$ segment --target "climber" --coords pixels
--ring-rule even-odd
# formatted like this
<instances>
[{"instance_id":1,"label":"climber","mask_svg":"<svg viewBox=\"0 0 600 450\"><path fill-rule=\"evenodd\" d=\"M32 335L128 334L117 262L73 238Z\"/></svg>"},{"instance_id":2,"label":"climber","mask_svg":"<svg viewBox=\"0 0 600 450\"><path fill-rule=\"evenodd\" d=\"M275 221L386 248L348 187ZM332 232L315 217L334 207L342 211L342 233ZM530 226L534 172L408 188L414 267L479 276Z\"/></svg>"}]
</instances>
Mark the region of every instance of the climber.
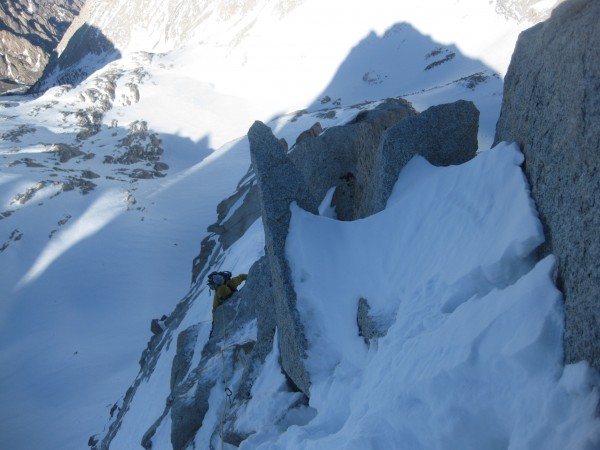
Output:
<instances>
[{"instance_id":1,"label":"climber","mask_svg":"<svg viewBox=\"0 0 600 450\"><path fill-rule=\"evenodd\" d=\"M247 279L247 274L241 274L233 278L231 276L231 272L225 271L223 272L213 272L208 275L208 285L210 289L215 291L213 302L212 313L214 317L216 309L236 292L239 285Z\"/></svg>"}]
</instances>

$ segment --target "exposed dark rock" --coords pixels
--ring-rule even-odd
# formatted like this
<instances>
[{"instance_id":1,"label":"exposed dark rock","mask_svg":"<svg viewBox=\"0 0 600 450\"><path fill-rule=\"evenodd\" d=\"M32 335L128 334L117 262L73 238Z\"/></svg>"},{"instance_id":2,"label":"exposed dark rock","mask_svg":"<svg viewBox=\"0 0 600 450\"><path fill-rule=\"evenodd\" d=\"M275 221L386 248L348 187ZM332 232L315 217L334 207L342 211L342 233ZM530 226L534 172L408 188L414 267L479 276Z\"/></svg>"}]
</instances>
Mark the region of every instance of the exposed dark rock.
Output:
<instances>
[{"instance_id":1,"label":"exposed dark rock","mask_svg":"<svg viewBox=\"0 0 600 450\"><path fill-rule=\"evenodd\" d=\"M408 101L400 98L388 98L373 109L362 109L348 124L354 124L366 122L371 122L384 129L388 128L394 124L407 117L417 114L416 110L412 106Z\"/></svg>"},{"instance_id":2,"label":"exposed dark rock","mask_svg":"<svg viewBox=\"0 0 600 450\"><path fill-rule=\"evenodd\" d=\"M61 227L67 224L72 218L73 217L69 214L68 214L62 219L60 219L57 223L58 226ZM49 236L50 240L58 231L58 229L55 229L50 232Z\"/></svg>"},{"instance_id":3,"label":"exposed dark rock","mask_svg":"<svg viewBox=\"0 0 600 450\"><path fill-rule=\"evenodd\" d=\"M387 78L387 75L383 75L380 73L376 71L370 71L363 74L362 81L369 85L378 85L384 82L385 78Z\"/></svg>"},{"instance_id":4,"label":"exposed dark rock","mask_svg":"<svg viewBox=\"0 0 600 450\"><path fill-rule=\"evenodd\" d=\"M318 117L322 119L332 119L336 117L336 111L334 110L330 110L322 112L321 112L317 114L317 118Z\"/></svg>"},{"instance_id":5,"label":"exposed dark rock","mask_svg":"<svg viewBox=\"0 0 600 450\"><path fill-rule=\"evenodd\" d=\"M164 330L164 324L158 319L152 319L150 328L152 333L156 335L162 333Z\"/></svg>"},{"instance_id":6,"label":"exposed dark rock","mask_svg":"<svg viewBox=\"0 0 600 450\"><path fill-rule=\"evenodd\" d=\"M100 176L94 172L89 170L85 170L83 171L82 172L82 178L88 179L92 179L99 178Z\"/></svg>"},{"instance_id":7,"label":"exposed dark rock","mask_svg":"<svg viewBox=\"0 0 600 450\"><path fill-rule=\"evenodd\" d=\"M483 83L487 81L491 76L483 72L478 72L468 76L460 78L457 82L469 89L474 90L478 85ZM497 73L492 75L495 77L498 77Z\"/></svg>"},{"instance_id":8,"label":"exposed dark rock","mask_svg":"<svg viewBox=\"0 0 600 450\"><path fill-rule=\"evenodd\" d=\"M35 128L27 125L20 125L14 129L1 135L0 134L0 139L9 141L17 143L17 142L21 142L20 138L26 134L32 133L36 131Z\"/></svg>"},{"instance_id":9,"label":"exposed dark rock","mask_svg":"<svg viewBox=\"0 0 600 450\"><path fill-rule=\"evenodd\" d=\"M211 236L206 236L201 243L201 247L200 254L193 260L192 269L192 285L197 281L198 276L207 266L208 261L210 256L213 252L217 244L216 240Z\"/></svg>"},{"instance_id":10,"label":"exposed dark rock","mask_svg":"<svg viewBox=\"0 0 600 450\"><path fill-rule=\"evenodd\" d=\"M78 124L81 128L76 137L79 141L88 139L96 134L100 131L102 123L103 115L102 111L93 108L89 108L85 110L78 110L76 113Z\"/></svg>"},{"instance_id":11,"label":"exposed dark rock","mask_svg":"<svg viewBox=\"0 0 600 450\"><path fill-rule=\"evenodd\" d=\"M10 243L19 241L23 238L24 234L20 231L18 229L14 229L16 230L13 230L9 237L7 241L4 242L0 248L0 253L1 253L9 247Z\"/></svg>"},{"instance_id":12,"label":"exposed dark rock","mask_svg":"<svg viewBox=\"0 0 600 450\"><path fill-rule=\"evenodd\" d=\"M370 306L368 302L364 297L359 299L357 314L357 323L359 331L359 335L363 337L368 344L373 339L379 338L385 336L389 327L389 320L385 321L380 318L376 318L369 314L370 310Z\"/></svg>"},{"instance_id":13,"label":"exposed dark rock","mask_svg":"<svg viewBox=\"0 0 600 450\"><path fill-rule=\"evenodd\" d=\"M431 107L422 113L401 121L386 131L377 152L363 153L358 161L357 184L364 187L358 194L358 217L364 217L382 210L385 206L400 172L410 159L417 154L424 156L430 163L439 166L444 166L463 163L473 158L478 147L477 138L479 112L473 103L461 100L454 103Z\"/></svg>"},{"instance_id":14,"label":"exposed dark rock","mask_svg":"<svg viewBox=\"0 0 600 450\"><path fill-rule=\"evenodd\" d=\"M279 141L282 147L286 153L289 151L289 146L287 142L284 138L280 138Z\"/></svg>"},{"instance_id":15,"label":"exposed dark rock","mask_svg":"<svg viewBox=\"0 0 600 450\"><path fill-rule=\"evenodd\" d=\"M149 170L138 168L137 168L133 170L132 171L129 175L130 178L139 179L154 179L157 174L157 172Z\"/></svg>"},{"instance_id":16,"label":"exposed dark rock","mask_svg":"<svg viewBox=\"0 0 600 450\"><path fill-rule=\"evenodd\" d=\"M22 160L25 165L30 168L41 168L46 167L46 166L35 161L34 159L30 158L23 158Z\"/></svg>"},{"instance_id":17,"label":"exposed dark rock","mask_svg":"<svg viewBox=\"0 0 600 450\"><path fill-rule=\"evenodd\" d=\"M42 75L32 87L30 91L34 93L40 93L52 86L61 85L77 85L91 74L108 63L120 57L120 53L115 48L113 42L98 28L85 22L86 12L90 9L92 2L82 8L80 17L72 23L51 55L45 67Z\"/></svg>"},{"instance_id":18,"label":"exposed dark rock","mask_svg":"<svg viewBox=\"0 0 600 450\"><path fill-rule=\"evenodd\" d=\"M12 167L17 165L24 164L28 167L31 168L42 168L46 167L46 166L42 164L31 158L22 158L19 160L15 160L10 163L9 163L8 167Z\"/></svg>"},{"instance_id":19,"label":"exposed dark rock","mask_svg":"<svg viewBox=\"0 0 600 450\"><path fill-rule=\"evenodd\" d=\"M36 183L32 186L28 188L21 194L16 194L12 199L11 203L17 203L22 205L28 202L37 192L46 187L48 183L44 181L41 181Z\"/></svg>"},{"instance_id":20,"label":"exposed dark rock","mask_svg":"<svg viewBox=\"0 0 600 450\"><path fill-rule=\"evenodd\" d=\"M87 194L96 188L96 184L90 181L83 178L69 177L69 181L62 183L62 190L65 192L75 190L73 189L78 188L81 194Z\"/></svg>"},{"instance_id":21,"label":"exposed dark rock","mask_svg":"<svg viewBox=\"0 0 600 450\"><path fill-rule=\"evenodd\" d=\"M183 380L189 371L192 358L193 358L195 346L201 326L198 323L189 327L180 333L177 338L177 351L172 363L171 374L171 379L170 383L171 389Z\"/></svg>"},{"instance_id":22,"label":"exposed dark rock","mask_svg":"<svg viewBox=\"0 0 600 450\"><path fill-rule=\"evenodd\" d=\"M169 165L163 162L158 162L154 164L153 169L156 172L161 172L169 169Z\"/></svg>"},{"instance_id":23,"label":"exposed dark rock","mask_svg":"<svg viewBox=\"0 0 600 450\"><path fill-rule=\"evenodd\" d=\"M65 225L72 217L70 214L67 214L65 217L57 222L58 225L61 226Z\"/></svg>"},{"instance_id":24,"label":"exposed dark rock","mask_svg":"<svg viewBox=\"0 0 600 450\"><path fill-rule=\"evenodd\" d=\"M116 148L119 153L115 156L105 156L104 162L114 164L124 164L128 165L143 161L151 162L155 164L154 174L159 173L161 169L166 171L167 165L159 162L160 156L165 152L161 146L161 141L157 134L150 132L146 121L134 121L129 127L127 136L119 141ZM156 170L157 164L160 169Z\"/></svg>"},{"instance_id":25,"label":"exposed dark rock","mask_svg":"<svg viewBox=\"0 0 600 450\"><path fill-rule=\"evenodd\" d=\"M293 115L291 122L294 122L298 120L299 118L308 113L308 110L304 109L300 110L299 110L292 113Z\"/></svg>"},{"instance_id":26,"label":"exposed dark rock","mask_svg":"<svg viewBox=\"0 0 600 450\"><path fill-rule=\"evenodd\" d=\"M71 159L80 156L84 154L79 147L73 146L68 144L61 143L57 144L53 144L50 150L51 152L57 154L58 158L61 163L66 163Z\"/></svg>"},{"instance_id":27,"label":"exposed dark rock","mask_svg":"<svg viewBox=\"0 0 600 450\"><path fill-rule=\"evenodd\" d=\"M31 85L37 81L49 59L52 52L83 5L84 0L56 0L51 2L39 0L31 0L27 2L15 0L5 0L0 3L0 40L2 44L0 51L0 93L22 88Z\"/></svg>"},{"instance_id":28,"label":"exposed dark rock","mask_svg":"<svg viewBox=\"0 0 600 450\"><path fill-rule=\"evenodd\" d=\"M212 264L209 260L210 256L216 257L215 247L219 250L226 250L243 235L254 222L260 218L260 204L257 187L252 169L250 169L240 182L234 194L219 203L217 210L218 217L216 222L210 225L206 230L212 234L204 238L201 244L200 254L193 260L192 277L192 283L195 283L198 275L207 265ZM232 211L233 206L238 207Z\"/></svg>"},{"instance_id":29,"label":"exposed dark rock","mask_svg":"<svg viewBox=\"0 0 600 450\"><path fill-rule=\"evenodd\" d=\"M410 116L417 114L408 102L398 99L390 99L371 110L361 111L348 125L331 127L319 136L302 142L296 146L289 156L293 163L298 168L315 198L322 199L331 187L336 187L333 202L339 220L352 220L359 217L358 212L362 210L371 210L356 203L363 197L359 193L374 181L368 175L360 176L356 173L360 169L359 161L373 158L379 146L382 134L387 128ZM366 185L356 184L358 179Z\"/></svg>"},{"instance_id":30,"label":"exposed dark rock","mask_svg":"<svg viewBox=\"0 0 600 450\"><path fill-rule=\"evenodd\" d=\"M243 196L242 205L231 213L227 219L222 224L218 233L219 237L219 242L222 246L224 251L228 248L240 238L254 222L260 218L260 202L258 194L258 189L256 183L249 183L244 187L235 191Z\"/></svg>"},{"instance_id":31,"label":"exposed dark rock","mask_svg":"<svg viewBox=\"0 0 600 450\"><path fill-rule=\"evenodd\" d=\"M97 435L91 435L88 441L88 446L91 447L95 447L98 443Z\"/></svg>"},{"instance_id":32,"label":"exposed dark rock","mask_svg":"<svg viewBox=\"0 0 600 450\"><path fill-rule=\"evenodd\" d=\"M305 364L307 345L303 324L296 306L297 300L285 251L285 246L291 215L291 203L317 215L320 200L331 187L337 187L336 206L344 218L355 218L361 207L357 193L372 181L363 173L365 160L373 161L370 169L377 167L374 162L383 148L380 143L386 129L417 114L410 104L402 100L388 100L372 111L363 110L348 125L332 128L299 143L290 153L263 123L255 122L248 132L252 167L239 183L236 192L218 205L216 222L209 227L209 235L202 240L200 253L193 263L193 284L188 294L150 340L140 359L140 373L122 401L101 441L94 448L108 450L112 439L117 432L138 386L151 375L165 346L173 345L177 334L177 345L171 373L171 390L162 412L144 434L141 444L146 449L153 449L156 431L169 420L173 450L183 450L191 447L200 427L207 426L209 399L218 396L220 405L211 402L210 408L217 408L221 421L206 432L222 443L239 446L253 431L236 428L237 415L252 397L252 388L269 354L278 349L281 368L291 393L290 404L281 408L307 408L310 391L310 379ZM212 297L201 283L209 271L221 269L225 249L238 239L260 215L265 233L265 255L251 267L246 283L229 299L216 309L212 323L204 322L188 325L180 333L178 329L192 302L205 302L209 309ZM359 302L357 321L361 333L368 341L383 336L387 329L385 319L371 314L365 299ZM425 122L437 127L438 122L431 119ZM450 132L449 139L457 138Z\"/></svg>"},{"instance_id":33,"label":"exposed dark rock","mask_svg":"<svg viewBox=\"0 0 600 450\"><path fill-rule=\"evenodd\" d=\"M194 286L188 293L177 305L174 311L167 317L161 318L166 328L161 334L152 336L140 358L140 373L128 390L120 403L120 408L105 430L99 444L91 449L96 450L109 450L111 442L118 431L140 384L151 376L162 354L163 349L173 341L175 333L180 325L192 303L198 297L198 286ZM166 400L165 409L163 413L143 436L141 445L145 448L151 448L153 436L157 427L169 412L174 399L171 394ZM200 272L200 276L206 276L207 268ZM202 328L207 324L201 324Z\"/></svg>"},{"instance_id":34,"label":"exposed dark rock","mask_svg":"<svg viewBox=\"0 0 600 450\"><path fill-rule=\"evenodd\" d=\"M266 357L273 349L274 338L276 326L275 316L273 313L275 309L270 269L266 255L255 263L250 270L247 285L248 291L252 292L256 299L255 304L255 308L257 320L257 341L254 347L251 357L245 367L237 393L237 398L242 401L247 400L251 397L250 392L253 384Z\"/></svg>"},{"instance_id":35,"label":"exposed dark rock","mask_svg":"<svg viewBox=\"0 0 600 450\"><path fill-rule=\"evenodd\" d=\"M188 446L202 424L209 405L208 401L213 388L218 383L223 383L225 389L234 392L237 387L233 383L233 373L247 363L254 341L243 340L244 336L235 333L247 326L256 318L255 306L257 298L250 283L239 290L216 310L209 340L203 348L198 366L192 369L184 376L185 361L190 358L189 349L192 345L194 330L190 330L180 349L183 353L178 357L178 370L172 380L182 379L173 386L171 402L165 407L170 410L171 422L171 440L174 450L183 450ZM260 281L252 276L248 281ZM227 392L222 394L226 402Z\"/></svg>"},{"instance_id":36,"label":"exposed dark rock","mask_svg":"<svg viewBox=\"0 0 600 450\"><path fill-rule=\"evenodd\" d=\"M301 142L307 139L313 138L319 135L323 130L321 124L317 122L311 126L308 130L306 130L300 134L297 138L295 143L296 145Z\"/></svg>"},{"instance_id":37,"label":"exposed dark rock","mask_svg":"<svg viewBox=\"0 0 600 450\"><path fill-rule=\"evenodd\" d=\"M318 203L306 187L306 182L301 173L289 159L278 141L273 135L269 127L260 122L255 122L248 132L252 162L256 175L261 202L261 210L265 233L266 252L269 262L271 272L275 302L275 314L280 337L279 341L282 367L288 375L305 394L309 396L310 382L304 363L307 342L296 306L296 297L285 252L285 242L291 217L290 204L294 202L307 211L318 213Z\"/></svg>"},{"instance_id":38,"label":"exposed dark rock","mask_svg":"<svg viewBox=\"0 0 600 450\"><path fill-rule=\"evenodd\" d=\"M426 60L435 57L439 58L430 63L425 67L424 71L430 70L435 67L445 63L453 59L456 55L455 53L447 49L438 48L426 55Z\"/></svg>"},{"instance_id":39,"label":"exposed dark rock","mask_svg":"<svg viewBox=\"0 0 600 450\"><path fill-rule=\"evenodd\" d=\"M550 19L523 32L519 37L506 77L501 115L497 125L496 141L516 141L525 153L525 171L544 226L547 240L541 251L542 255L552 253L558 258L557 283L565 295L565 313L566 317L564 341L566 364L587 359L595 369L600 370L600 214L600 71L600 2L592 0L569 0L557 7Z\"/></svg>"}]
</instances>

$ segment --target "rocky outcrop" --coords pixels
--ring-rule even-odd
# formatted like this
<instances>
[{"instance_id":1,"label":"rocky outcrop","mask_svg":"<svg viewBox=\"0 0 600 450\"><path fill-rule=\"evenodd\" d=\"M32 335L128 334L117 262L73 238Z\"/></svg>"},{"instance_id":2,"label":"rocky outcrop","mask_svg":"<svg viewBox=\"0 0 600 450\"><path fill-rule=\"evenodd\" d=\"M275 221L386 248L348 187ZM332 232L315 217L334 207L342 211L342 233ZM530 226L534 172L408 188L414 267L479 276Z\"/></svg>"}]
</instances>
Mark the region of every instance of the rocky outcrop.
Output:
<instances>
[{"instance_id":1,"label":"rocky outcrop","mask_svg":"<svg viewBox=\"0 0 600 450\"><path fill-rule=\"evenodd\" d=\"M248 132L252 164L256 173L258 189L261 200L261 210L265 233L266 252L269 262L275 302L275 314L280 337L281 363L284 370L302 392L309 396L310 382L304 363L307 343L296 306L296 296L285 252L285 243L291 217L290 204L295 201L302 209L318 214L318 202L308 189L304 178L285 153L280 143L273 135L269 127L260 122L255 122Z\"/></svg>"},{"instance_id":2,"label":"rocky outcrop","mask_svg":"<svg viewBox=\"0 0 600 450\"><path fill-rule=\"evenodd\" d=\"M360 173L363 169L359 161L373 160L379 146L383 132L391 126L406 118L417 114L416 110L404 99L389 99L372 110L361 111L349 124L329 128L319 136L299 141L288 156L300 172L313 196L318 199L322 199L330 188L336 187L331 206L335 207L337 218L341 220L352 220L360 217L359 204L362 200L361 194L372 181L369 175Z\"/></svg>"},{"instance_id":3,"label":"rocky outcrop","mask_svg":"<svg viewBox=\"0 0 600 450\"><path fill-rule=\"evenodd\" d=\"M338 220L353 220L365 217L383 209L401 169L416 153L424 156L434 165L442 166L466 162L474 156L478 146L477 139L479 112L472 102L463 101L431 107L419 115L407 101L400 99L389 99L371 110L362 111L349 124L329 128L319 136L299 142L288 156L300 171L314 197L321 199L330 188L335 187L332 203Z\"/></svg>"},{"instance_id":4,"label":"rocky outcrop","mask_svg":"<svg viewBox=\"0 0 600 450\"><path fill-rule=\"evenodd\" d=\"M420 114L401 121L386 131L377 152L366 154L358 161L359 184L363 186L357 204L357 217L364 217L379 211L384 208L402 168L417 154L424 156L431 164L438 166L461 164L473 158L478 147L477 136L479 117L479 112L472 102L458 101L454 103L431 107Z\"/></svg>"},{"instance_id":5,"label":"rocky outcrop","mask_svg":"<svg viewBox=\"0 0 600 450\"><path fill-rule=\"evenodd\" d=\"M51 53L63 36L70 24L79 12L85 0L57 0L52 2L33 0L26 2L11 0L7 0L0 3L0 93L26 87L35 83L41 75L50 58Z\"/></svg>"},{"instance_id":6,"label":"rocky outcrop","mask_svg":"<svg viewBox=\"0 0 600 450\"><path fill-rule=\"evenodd\" d=\"M385 336L391 324L389 318L375 317L370 314L370 306L367 299L360 297L357 312L357 322L359 335L362 336L368 345L373 340Z\"/></svg>"},{"instance_id":7,"label":"rocky outcrop","mask_svg":"<svg viewBox=\"0 0 600 450\"><path fill-rule=\"evenodd\" d=\"M556 9L549 20L524 31L519 37L506 78L502 109L496 132L496 141L517 141L525 155L525 171L544 226L547 241L542 252L556 254L558 261L557 284L564 292L566 321L564 339L566 364L585 359L600 371L600 201L600 58L600 2L593 0L568 0Z\"/></svg>"},{"instance_id":8,"label":"rocky outcrop","mask_svg":"<svg viewBox=\"0 0 600 450\"><path fill-rule=\"evenodd\" d=\"M553 8L563 0L555 0L554 2L550 2L543 0L495 0L494 3L496 12L506 17L506 18L521 22L525 21L531 23L537 23L548 18Z\"/></svg>"},{"instance_id":9,"label":"rocky outcrop","mask_svg":"<svg viewBox=\"0 0 600 450\"><path fill-rule=\"evenodd\" d=\"M208 232L215 232L218 236L218 240L224 250L228 249L231 245L237 241L245 232L260 216L260 206L257 187L254 173L251 169L248 174L250 179L239 184L237 189L231 196L219 203L217 207L218 221L214 224L208 227ZM241 202L241 206L234 208L234 206L238 206L236 202Z\"/></svg>"},{"instance_id":10,"label":"rocky outcrop","mask_svg":"<svg viewBox=\"0 0 600 450\"><path fill-rule=\"evenodd\" d=\"M316 123L307 130L306 130L299 135L296 140L296 145L303 141L307 139L313 138L319 135L323 130L321 125L318 121Z\"/></svg>"},{"instance_id":11,"label":"rocky outcrop","mask_svg":"<svg viewBox=\"0 0 600 450\"><path fill-rule=\"evenodd\" d=\"M209 408L209 398L213 389L217 385L224 393L224 401L231 402L225 398L238 389L233 378L235 371L243 368L256 342L256 332L239 333L250 328L256 317L255 308L257 296L253 295L254 289L252 285L237 292L215 312L210 338L202 349L199 364L191 369L190 363L198 335L197 326L193 326L183 332L182 343L178 341L178 351L172 370L172 386L171 401L165 406L165 412L153 428L156 428L169 413L171 417L171 441L174 450L183 450L190 444L201 425ZM145 448L152 448L151 439L152 427L142 443ZM261 281L253 272L251 280L256 284Z\"/></svg>"},{"instance_id":12,"label":"rocky outcrop","mask_svg":"<svg viewBox=\"0 0 600 450\"><path fill-rule=\"evenodd\" d=\"M244 286L215 311L209 338L203 346L196 367L191 366L201 336L211 324L201 323L192 325L180 332L177 338L177 351L173 361L171 373L171 393L163 413L147 431L142 440L142 446L148 449L153 448L153 438L158 427L162 425L166 417L170 415L171 427L171 442L174 450L187 449L200 427L204 424L209 407L209 398L214 389L222 391L224 406L220 424L213 429L212 433L221 435L224 442L238 444L246 437L235 429L236 412L250 397L251 387L266 357L273 349L275 326L270 270L265 256L255 263L249 272L248 280ZM240 377L235 376L236 372L242 372Z\"/></svg>"}]
</instances>

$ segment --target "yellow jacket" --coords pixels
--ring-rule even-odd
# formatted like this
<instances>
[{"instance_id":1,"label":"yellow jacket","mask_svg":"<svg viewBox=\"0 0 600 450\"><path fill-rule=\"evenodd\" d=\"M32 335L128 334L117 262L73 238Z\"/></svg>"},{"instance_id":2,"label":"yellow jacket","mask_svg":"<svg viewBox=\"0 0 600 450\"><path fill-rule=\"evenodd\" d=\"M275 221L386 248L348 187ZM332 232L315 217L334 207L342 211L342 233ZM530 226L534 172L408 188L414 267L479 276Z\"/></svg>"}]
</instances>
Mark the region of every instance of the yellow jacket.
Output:
<instances>
[{"instance_id":1,"label":"yellow jacket","mask_svg":"<svg viewBox=\"0 0 600 450\"><path fill-rule=\"evenodd\" d=\"M217 307L221 305L224 301L231 297L234 292L236 291L238 286L247 279L247 274L241 274L229 280L226 284L224 284L218 287L214 295L212 312L213 316Z\"/></svg>"}]
</instances>

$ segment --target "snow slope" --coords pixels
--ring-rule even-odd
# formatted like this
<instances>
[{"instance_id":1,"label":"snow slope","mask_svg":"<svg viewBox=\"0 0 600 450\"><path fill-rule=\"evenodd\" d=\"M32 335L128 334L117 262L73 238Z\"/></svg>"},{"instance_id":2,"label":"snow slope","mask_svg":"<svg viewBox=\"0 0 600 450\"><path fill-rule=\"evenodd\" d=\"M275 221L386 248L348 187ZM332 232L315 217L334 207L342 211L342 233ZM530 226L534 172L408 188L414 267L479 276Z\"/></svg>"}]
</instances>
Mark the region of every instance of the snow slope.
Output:
<instances>
[{"instance_id":1,"label":"snow slope","mask_svg":"<svg viewBox=\"0 0 600 450\"><path fill-rule=\"evenodd\" d=\"M501 102L502 81L518 31L527 25L507 21L482 1L466 0L450 5L430 1L322 2L307 0L284 16L269 8L260 8L244 19L253 24L238 37L239 27L218 20L205 22L182 47L156 47L155 40L143 38L154 31L136 25L134 42L119 49L123 56L71 89L54 88L39 98L11 97L0 100L0 218L0 403L7 406L0 413L0 447L14 450L79 449L104 426L110 410L137 374L139 356L150 335L149 320L168 314L188 290L191 264L207 226L214 221L216 203L231 193L249 166L247 143L242 137L254 119L270 120L275 131L290 142L317 119L318 109L335 110L335 118L318 118L325 127L350 119L356 103L403 95L419 109L460 98L473 100L481 111L480 146L485 149L491 142ZM169 165L165 178L138 179L127 176L134 169L147 169L146 161L124 166L104 164L103 157L116 155L121 141L135 121L147 121L149 131L163 140L161 161ZM78 187L66 191L62 185L82 176L86 170L96 173L95 188L85 195ZM62 162L52 148L59 143L75 146L85 155ZM96 133L86 137L78 115L81 111L93 123L93 111L101 112ZM236 258L242 269L258 256L255 248ZM299 117L288 112L302 109L313 112ZM163 55L139 52L167 49ZM199 299L197 318L205 311Z\"/></svg>"},{"instance_id":2,"label":"snow slope","mask_svg":"<svg viewBox=\"0 0 600 450\"><path fill-rule=\"evenodd\" d=\"M593 416L598 399L597 375L583 363L563 369L561 348L563 324L561 296L552 283L553 258L549 257L534 265L528 257L544 237L520 166L524 159L516 147L503 144L458 167L436 168L417 156L403 170L385 212L350 224L312 215L294 207L287 249L309 344L307 365L313 381L310 404L318 413L306 427L289 429L272 444L260 446L260 433L252 437L245 448L455 448L592 449L600 445L600 421ZM369 300L373 317L387 329L387 335L369 346L357 335L356 312L360 297Z\"/></svg>"}]
</instances>

